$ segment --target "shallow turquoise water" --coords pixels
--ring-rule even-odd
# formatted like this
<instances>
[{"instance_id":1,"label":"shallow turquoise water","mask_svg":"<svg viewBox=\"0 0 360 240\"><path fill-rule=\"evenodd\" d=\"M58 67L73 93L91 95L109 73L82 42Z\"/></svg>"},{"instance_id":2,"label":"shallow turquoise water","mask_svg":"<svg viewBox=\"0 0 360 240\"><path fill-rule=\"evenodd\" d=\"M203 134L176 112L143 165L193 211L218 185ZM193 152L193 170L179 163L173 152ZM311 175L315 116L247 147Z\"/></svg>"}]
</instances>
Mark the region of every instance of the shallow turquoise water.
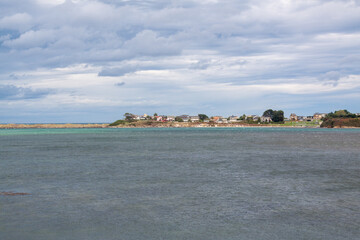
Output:
<instances>
[{"instance_id":1,"label":"shallow turquoise water","mask_svg":"<svg viewBox=\"0 0 360 240\"><path fill-rule=\"evenodd\" d=\"M357 239L360 233L360 131L356 129L231 128L197 129L150 129L26 129L0 130L0 191L27 192L31 194L26 196L0 196L0 239L202 239Z\"/></svg>"}]
</instances>

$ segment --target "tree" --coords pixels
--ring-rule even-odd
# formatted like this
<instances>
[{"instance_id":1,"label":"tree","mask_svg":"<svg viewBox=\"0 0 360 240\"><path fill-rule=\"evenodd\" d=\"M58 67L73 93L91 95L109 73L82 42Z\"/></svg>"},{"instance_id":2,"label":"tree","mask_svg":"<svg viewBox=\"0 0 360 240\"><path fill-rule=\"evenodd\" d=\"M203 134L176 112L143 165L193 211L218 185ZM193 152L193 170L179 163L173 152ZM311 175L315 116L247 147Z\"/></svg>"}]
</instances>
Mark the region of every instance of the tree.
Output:
<instances>
[{"instance_id":1,"label":"tree","mask_svg":"<svg viewBox=\"0 0 360 240\"><path fill-rule=\"evenodd\" d=\"M284 112L281 110L277 111L274 111L273 117L272 118L273 122L283 122L284 120Z\"/></svg>"},{"instance_id":2,"label":"tree","mask_svg":"<svg viewBox=\"0 0 360 240\"><path fill-rule=\"evenodd\" d=\"M183 119L179 117L175 117L175 121L179 122L183 122Z\"/></svg>"},{"instance_id":3,"label":"tree","mask_svg":"<svg viewBox=\"0 0 360 240\"><path fill-rule=\"evenodd\" d=\"M135 115L130 113L125 113L124 116L125 116L125 120L128 121L133 121L135 117Z\"/></svg>"},{"instance_id":4,"label":"tree","mask_svg":"<svg viewBox=\"0 0 360 240\"><path fill-rule=\"evenodd\" d=\"M155 112L153 116L158 116L157 112L156 114Z\"/></svg>"},{"instance_id":5,"label":"tree","mask_svg":"<svg viewBox=\"0 0 360 240\"><path fill-rule=\"evenodd\" d=\"M284 112L281 110L277 110L279 111L275 110L270 109L266 110L263 114L263 117L270 117L273 122L283 122L284 120Z\"/></svg>"},{"instance_id":6,"label":"tree","mask_svg":"<svg viewBox=\"0 0 360 240\"><path fill-rule=\"evenodd\" d=\"M274 111L271 109L266 110L263 114L263 117L268 117L272 118L274 115Z\"/></svg>"},{"instance_id":7,"label":"tree","mask_svg":"<svg viewBox=\"0 0 360 240\"><path fill-rule=\"evenodd\" d=\"M240 116L238 120L245 120L246 119L246 115L244 114L241 116Z\"/></svg>"},{"instance_id":8,"label":"tree","mask_svg":"<svg viewBox=\"0 0 360 240\"><path fill-rule=\"evenodd\" d=\"M253 121L253 117L247 117L246 120L248 123L252 123Z\"/></svg>"},{"instance_id":9,"label":"tree","mask_svg":"<svg viewBox=\"0 0 360 240\"><path fill-rule=\"evenodd\" d=\"M329 113L326 117L326 119L331 118L355 118L357 117L356 114L354 114L350 112L347 110L339 110L334 112Z\"/></svg>"},{"instance_id":10,"label":"tree","mask_svg":"<svg viewBox=\"0 0 360 240\"><path fill-rule=\"evenodd\" d=\"M202 123L204 120L208 120L210 118L205 114L198 114L199 118L199 119Z\"/></svg>"}]
</instances>

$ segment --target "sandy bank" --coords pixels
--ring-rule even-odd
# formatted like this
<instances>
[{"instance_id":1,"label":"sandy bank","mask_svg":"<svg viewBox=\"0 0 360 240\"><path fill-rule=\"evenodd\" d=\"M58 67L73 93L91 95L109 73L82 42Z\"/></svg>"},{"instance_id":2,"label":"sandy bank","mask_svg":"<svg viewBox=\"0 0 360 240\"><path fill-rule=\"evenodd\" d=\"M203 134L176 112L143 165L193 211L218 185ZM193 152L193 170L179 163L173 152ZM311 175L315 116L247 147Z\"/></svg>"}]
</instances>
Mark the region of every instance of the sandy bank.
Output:
<instances>
[{"instance_id":1,"label":"sandy bank","mask_svg":"<svg viewBox=\"0 0 360 240\"><path fill-rule=\"evenodd\" d=\"M0 124L0 129L26 129L45 128L103 128L108 127L108 124Z\"/></svg>"}]
</instances>

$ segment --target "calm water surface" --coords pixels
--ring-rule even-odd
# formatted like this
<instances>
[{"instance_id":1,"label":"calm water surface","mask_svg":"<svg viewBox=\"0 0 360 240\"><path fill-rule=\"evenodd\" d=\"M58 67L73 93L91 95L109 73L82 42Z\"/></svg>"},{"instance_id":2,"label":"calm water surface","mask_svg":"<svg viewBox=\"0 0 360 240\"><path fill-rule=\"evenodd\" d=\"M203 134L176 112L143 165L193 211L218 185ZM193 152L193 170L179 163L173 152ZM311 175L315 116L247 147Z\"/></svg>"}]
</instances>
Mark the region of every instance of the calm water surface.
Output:
<instances>
[{"instance_id":1,"label":"calm water surface","mask_svg":"<svg viewBox=\"0 0 360 240\"><path fill-rule=\"evenodd\" d=\"M265 128L218 129L66 129L0 130L0 191L26 192L31 194L24 196L0 196L0 240L97 239L207 239L360 239L360 130Z\"/></svg>"}]
</instances>

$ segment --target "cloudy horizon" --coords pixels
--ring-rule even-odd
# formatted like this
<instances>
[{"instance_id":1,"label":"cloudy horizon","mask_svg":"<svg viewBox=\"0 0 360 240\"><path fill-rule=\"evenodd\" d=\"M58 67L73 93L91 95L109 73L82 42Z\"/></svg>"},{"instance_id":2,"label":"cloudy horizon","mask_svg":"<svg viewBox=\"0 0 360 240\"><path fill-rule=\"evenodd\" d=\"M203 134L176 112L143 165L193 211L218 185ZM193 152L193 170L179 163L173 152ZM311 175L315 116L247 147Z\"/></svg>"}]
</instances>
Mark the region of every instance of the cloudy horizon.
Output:
<instances>
[{"instance_id":1,"label":"cloudy horizon","mask_svg":"<svg viewBox=\"0 0 360 240\"><path fill-rule=\"evenodd\" d=\"M125 112L137 114L152 113L175 115L204 113L208 115L224 115L261 114L268 108L284 110L286 116L293 112L299 115L311 115L315 112L329 112L340 109L346 109L352 112L360 112L360 0L336 0L332 1L316 0L283 0L279 1L259 0L186 0L182 1L164 0L51 0L1 0L0 8L0 122L111 122L122 117Z\"/></svg>"}]
</instances>

